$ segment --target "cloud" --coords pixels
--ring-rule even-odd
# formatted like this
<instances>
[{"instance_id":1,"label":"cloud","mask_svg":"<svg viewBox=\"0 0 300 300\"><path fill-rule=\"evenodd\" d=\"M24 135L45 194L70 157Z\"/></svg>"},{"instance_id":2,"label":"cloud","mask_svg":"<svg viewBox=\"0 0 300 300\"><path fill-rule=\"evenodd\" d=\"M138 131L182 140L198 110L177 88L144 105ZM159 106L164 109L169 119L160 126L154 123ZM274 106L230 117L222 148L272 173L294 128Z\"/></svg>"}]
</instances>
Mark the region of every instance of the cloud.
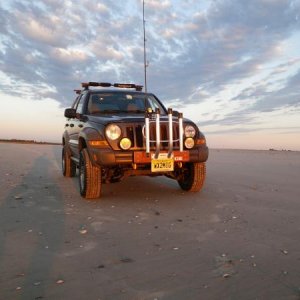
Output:
<instances>
[{"instance_id":1,"label":"cloud","mask_svg":"<svg viewBox=\"0 0 300 300\"><path fill-rule=\"evenodd\" d=\"M255 104L251 109L253 111L272 111L281 108L285 107L289 107L300 106L300 92L299 88L300 84L300 68L298 73L288 79L285 87L279 90L274 93L268 93L258 101Z\"/></svg>"},{"instance_id":2,"label":"cloud","mask_svg":"<svg viewBox=\"0 0 300 300\"><path fill-rule=\"evenodd\" d=\"M84 62L87 60L88 56L84 51L75 49L54 48L53 48L51 51L50 56L51 59L58 60L60 63L65 64L72 64L77 63Z\"/></svg>"},{"instance_id":3,"label":"cloud","mask_svg":"<svg viewBox=\"0 0 300 300\"><path fill-rule=\"evenodd\" d=\"M274 132L274 130L277 131L277 134L294 134L299 132L300 128L300 126L298 127L286 127L282 127L273 128L275 127L269 127L261 128L263 127L255 128L237 128L223 129L212 131L208 131L209 135L218 135L223 134L221 135L234 134L240 134L257 132L261 131Z\"/></svg>"},{"instance_id":4,"label":"cloud","mask_svg":"<svg viewBox=\"0 0 300 300\"><path fill-rule=\"evenodd\" d=\"M160 10L165 10L171 7L171 2L168 0L162 0L164 1L156 0L147 0L149 1L145 1L146 5L147 8L151 8L149 9L155 11Z\"/></svg>"},{"instance_id":5,"label":"cloud","mask_svg":"<svg viewBox=\"0 0 300 300\"><path fill-rule=\"evenodd\" d=\"M220 96L215 95L225 95L227 103L239 103L230 114L226 113L211 121L220 124L254 123L251 113L263 111L273 111L285 106L293 107L299 105L299 56L288 57L285 42L299 31L299 1L277 0L262 0L244 1L235 0L213 1L171 1L145 0L146 15L148 74L148 89L154 92L167 103L182 105L197 105L209 100L212 104L212 111ZM38 84L39 88L32 89L32 98L40 99L51 96L65 106L69 104L73 96L72 91L81 81L92 80L115 81L130 81L143 84L143 55L142 2L138 0L120 2L107 0L99 2L85 0L78 2L63 0L46 0L41 2L20 0L14 0L0 6L0 66L5 75L26 88L26 93L30 94L28 86ZM9 92L8 88L0 83L1 90ZM44 93L45 85L49 91ZM299 43L294 45L300 48Z\"/></svg>"},{"instance_id":6,"label":"cloud","mask_svg":"<svg viewBox=\"0 0 300 300\"><path fill-rule=\"evenodd\" d=\"M39 42L40 42L52 45L58 45L63 38L63 35L58 32L55 28L51 28L51 26L47 26L43 24L38 21L31 18L25 18L24 15L17 14L16 17L19 23L19 29L22 34L27 38L30 38ZM52 22L54 26L55 21L53 19ZM48 20L49 21L52 19Z\"/></svg>"}]
</instances>

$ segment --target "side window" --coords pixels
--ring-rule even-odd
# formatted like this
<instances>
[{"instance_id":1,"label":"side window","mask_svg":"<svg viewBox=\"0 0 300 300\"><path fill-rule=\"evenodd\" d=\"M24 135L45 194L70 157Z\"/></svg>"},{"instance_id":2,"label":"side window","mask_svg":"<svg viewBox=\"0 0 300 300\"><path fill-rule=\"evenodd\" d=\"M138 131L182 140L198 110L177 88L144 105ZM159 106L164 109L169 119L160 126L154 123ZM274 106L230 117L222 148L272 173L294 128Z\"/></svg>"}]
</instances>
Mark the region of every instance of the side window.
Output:
<instances>
[{"instance_id":1,"label":"side window","mask_svg":"<svg viewBox=\"0 0 300 300\"><path fill-rule=\"evenodd\" d=\"M76 112L80 114L84 113L83 112L83 108L84 98L86 98L82 95L80 95L80 99L79 97L76 109Z\"/></svg>"},{"instance_id":2,"label":"side window","mask_svg":"<svg viewBox=\"0 0 300 300\"><path fill-rule=\"evenodd\" d=\"M73 104L72 103L72 107L73 109L77 107L78 102L81 96L77 96Z\"/></svg>"}]
</instances>

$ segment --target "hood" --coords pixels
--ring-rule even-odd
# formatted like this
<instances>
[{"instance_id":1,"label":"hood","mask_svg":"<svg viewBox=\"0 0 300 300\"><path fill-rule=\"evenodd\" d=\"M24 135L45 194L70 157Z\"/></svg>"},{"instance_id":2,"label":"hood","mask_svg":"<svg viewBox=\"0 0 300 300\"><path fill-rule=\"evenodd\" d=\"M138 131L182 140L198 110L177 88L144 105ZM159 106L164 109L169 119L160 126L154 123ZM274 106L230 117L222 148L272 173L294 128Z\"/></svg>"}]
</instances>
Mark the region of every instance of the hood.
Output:
<instances>
[{"instance_id":1,"label":"hood","mask_svg":"<svg viewBox=\"0 0 300 300\"><path fill-rule=\"evenodd\" d=\"M144 114L131 114L125 113L123 114L115 114L96 116L89 115L88 118L91 121L96 123L105 124L103 125L110 123L131 123L138 122L136 123L143 122L144 122Z\"/></svg>"},{"instance_id":2,"label":"hood","mask_svg":"<svg viewBox=\"0 0 300 300\"><path fill-rule=\"evenodd\" d=\"M144 123L145 118L144 114L138 114L134 113L134 114L123 113L121 114L117 114L101 115L93 116L91 115L87 116L89 121L104 125L108 124L109 123ZM168 116L166 115L161 115L160 118L161 121L168 121ZM194 123L191 120L184 118L183 121L185 122ZM174 117L173 117L174 122L178 118Z\"/></svg>"}]
</instances>

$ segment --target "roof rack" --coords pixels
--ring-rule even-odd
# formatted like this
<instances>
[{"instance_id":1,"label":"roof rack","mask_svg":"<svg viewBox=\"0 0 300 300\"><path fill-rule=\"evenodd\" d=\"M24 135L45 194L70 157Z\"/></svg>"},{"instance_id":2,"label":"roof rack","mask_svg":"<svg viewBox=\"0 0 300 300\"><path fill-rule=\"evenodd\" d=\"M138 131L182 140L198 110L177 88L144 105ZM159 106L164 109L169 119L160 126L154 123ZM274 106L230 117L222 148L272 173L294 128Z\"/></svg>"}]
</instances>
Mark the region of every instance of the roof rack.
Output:
<instances>
[{"instance_id":1,"label":"roof rack","mask_svg":"<svg viewBox=\"0 0 300 300\"><path fill-rule=\"evenodd\" d=\"M88 82L84 83L81 83L82 87L82 88L87 89L91 86L96 87L109 87L124 88L128 88L126 89L133 88L137 90L135 91L142 91L143 87L142 85L131 84L123 83L115 83L113 84L105 82Z\"/></svg>"}]
</instances>

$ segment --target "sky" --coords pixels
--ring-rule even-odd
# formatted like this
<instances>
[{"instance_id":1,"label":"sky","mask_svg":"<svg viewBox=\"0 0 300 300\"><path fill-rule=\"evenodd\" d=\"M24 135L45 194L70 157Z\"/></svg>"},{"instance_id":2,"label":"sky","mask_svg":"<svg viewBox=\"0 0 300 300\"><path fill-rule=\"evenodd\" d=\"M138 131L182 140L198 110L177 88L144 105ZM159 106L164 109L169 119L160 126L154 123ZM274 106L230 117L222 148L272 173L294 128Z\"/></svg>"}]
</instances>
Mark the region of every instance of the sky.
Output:
<instances>
[{"instance_id":1,"label":"sky","mask_svg":"<svg viewBox=\"0 0 300 300\"><path fill-rule=\"evenodd\" d=\"M300 0L253 0L249 1L233 0L145 0L145 12L148 91L154 93L166 106L183 112L184 116L193 120L205 134L209 148L300 150ZM13 0L2 0L0 4L0 83L1 125L0 138L33 139L37 141L61 142L65 119L63 115L64 109L70 106L76 97L73 90L80 87L80 83L88 81L144 83L143 21L141 0L114 1L110 0L45 0L41 1Z\"/></svg>"}]
</instances>

